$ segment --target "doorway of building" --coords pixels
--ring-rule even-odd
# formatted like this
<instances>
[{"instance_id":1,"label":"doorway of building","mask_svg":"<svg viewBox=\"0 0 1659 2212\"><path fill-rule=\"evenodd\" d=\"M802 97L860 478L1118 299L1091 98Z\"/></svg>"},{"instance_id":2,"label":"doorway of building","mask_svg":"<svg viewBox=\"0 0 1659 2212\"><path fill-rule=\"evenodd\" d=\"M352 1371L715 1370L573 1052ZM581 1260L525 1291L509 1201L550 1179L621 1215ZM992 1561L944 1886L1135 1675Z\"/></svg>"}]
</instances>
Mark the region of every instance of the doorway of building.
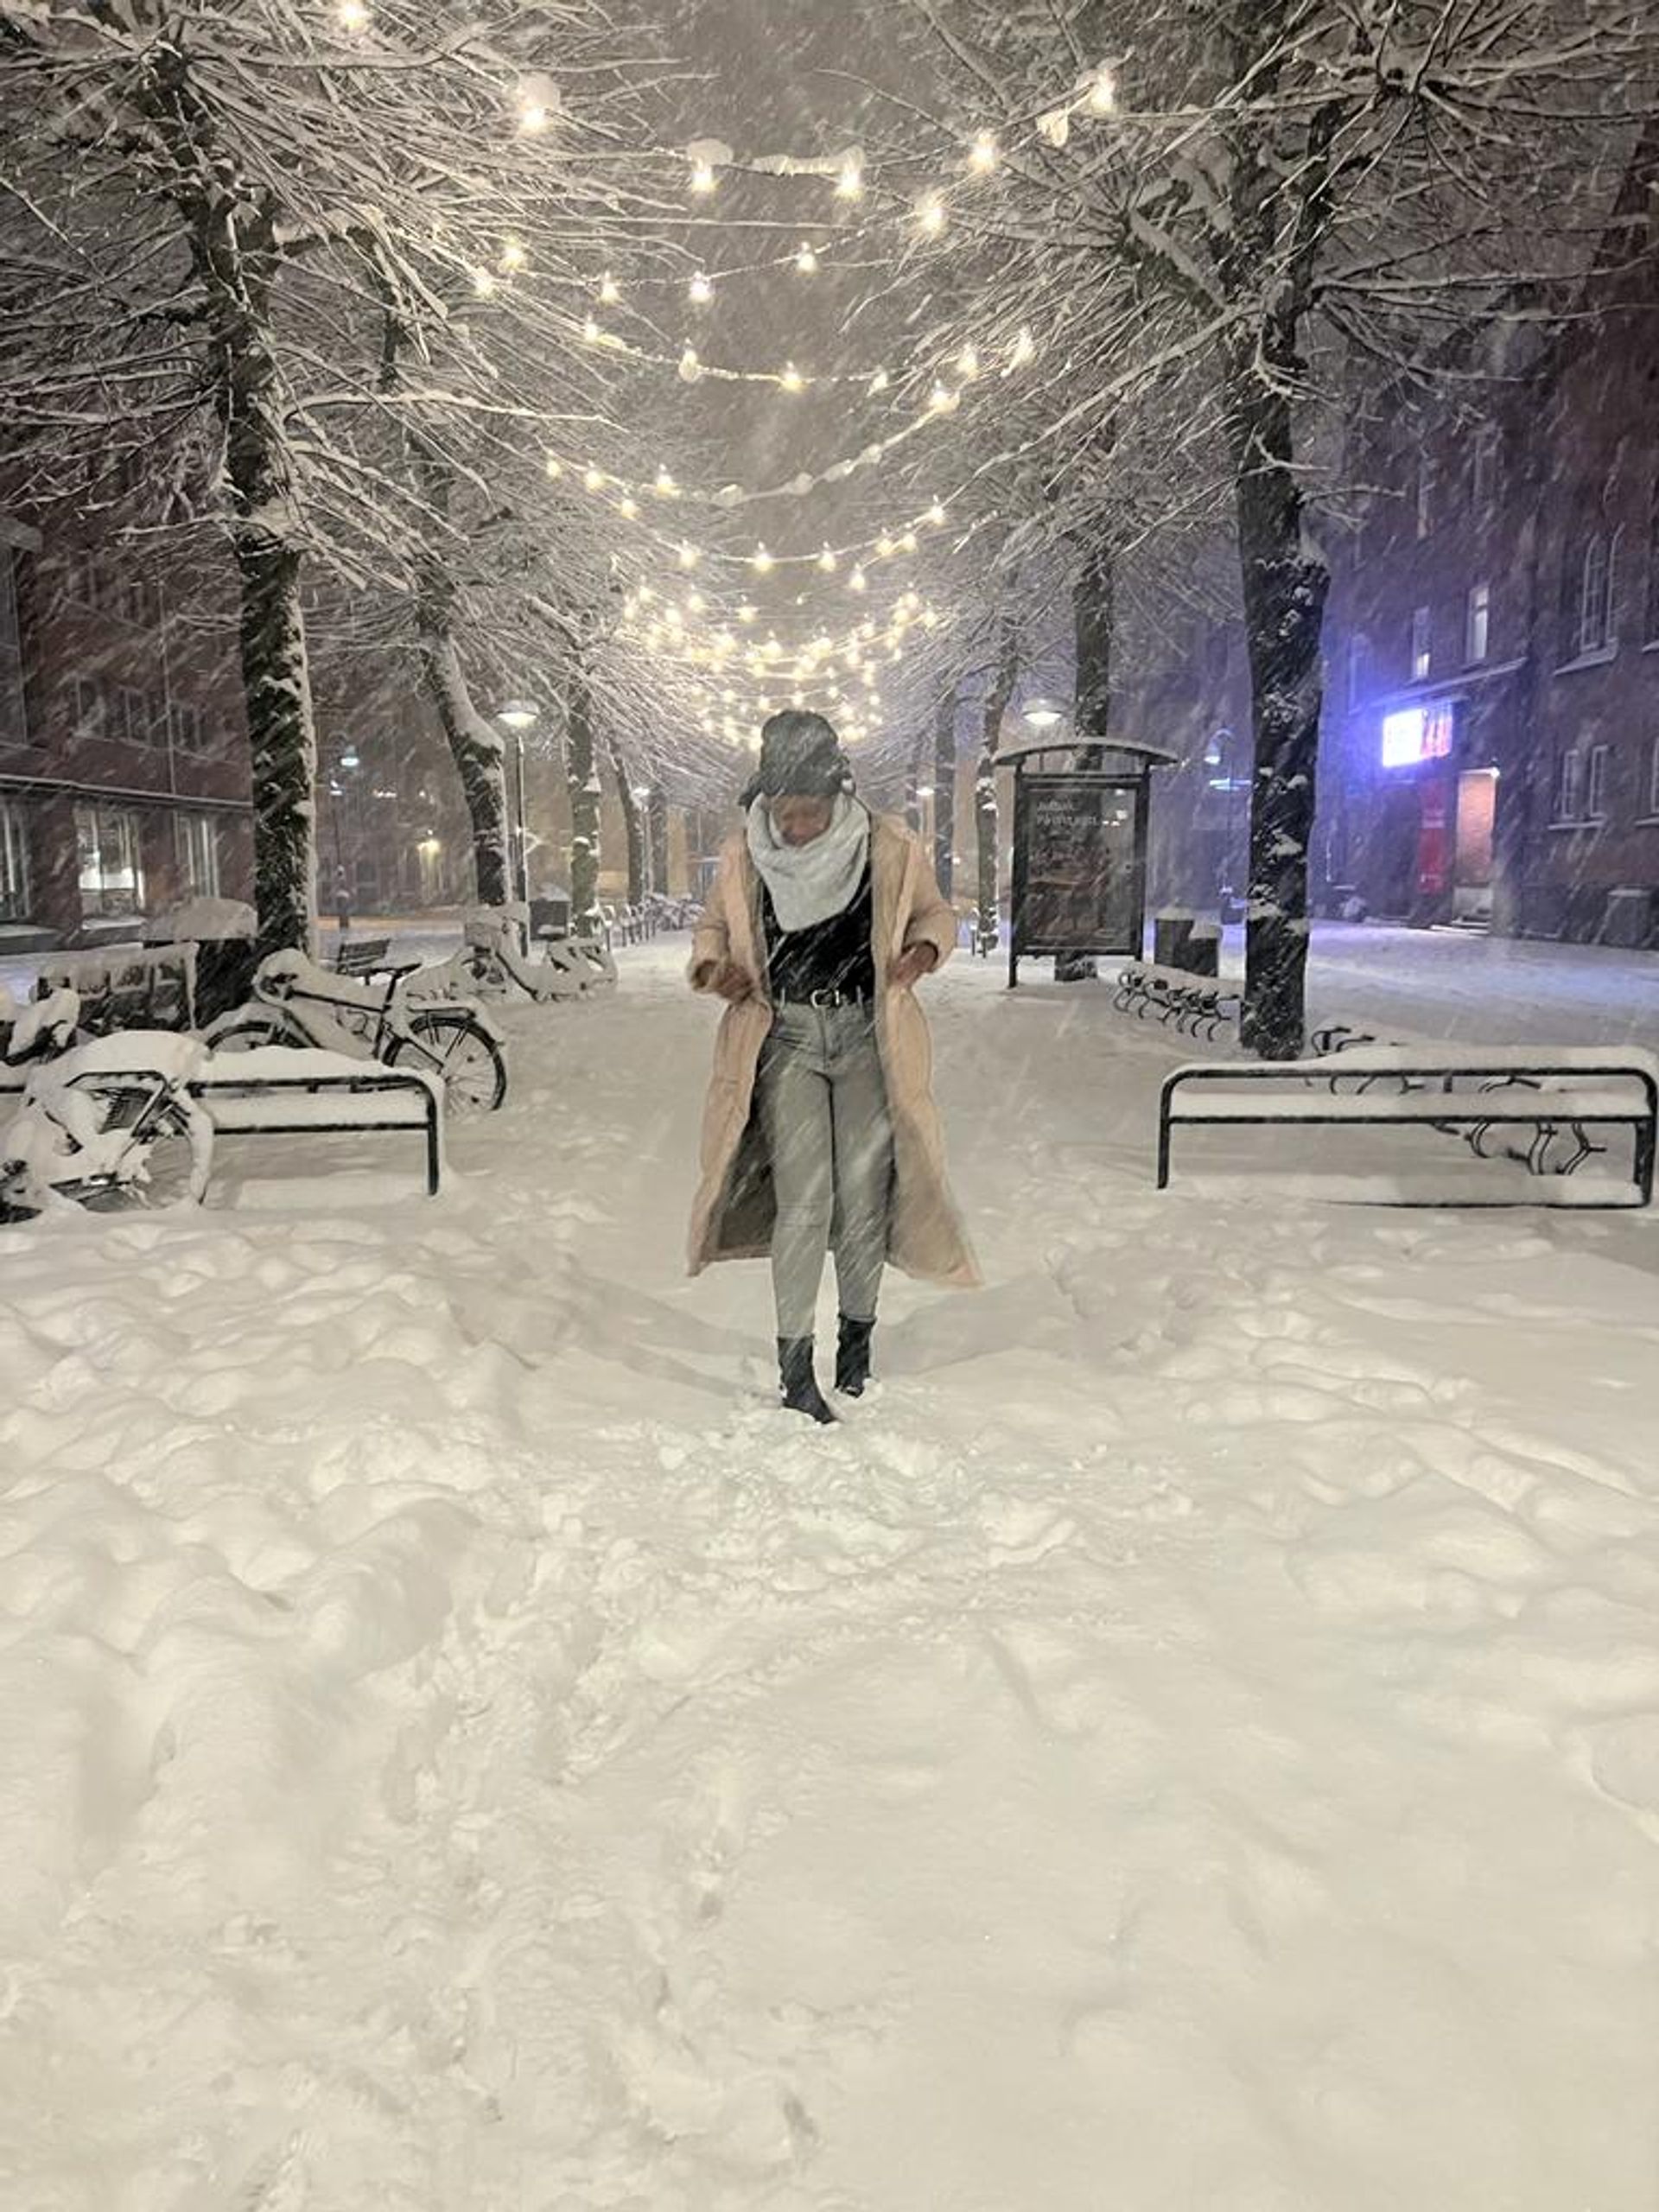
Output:
<instances>
[{"instance_id":1,"label":"doorway of building","mask_svg":"<svg viewBox=\"0 0 1659 2212\"><path fill-rule=\"evenodd\" d=\"M1452 919L1467 923L1491 922L1494 866L1494 843L1497 770L1490 767L1461 772L1458 778L1452 892Z\"/></svg>"}]
</instances>

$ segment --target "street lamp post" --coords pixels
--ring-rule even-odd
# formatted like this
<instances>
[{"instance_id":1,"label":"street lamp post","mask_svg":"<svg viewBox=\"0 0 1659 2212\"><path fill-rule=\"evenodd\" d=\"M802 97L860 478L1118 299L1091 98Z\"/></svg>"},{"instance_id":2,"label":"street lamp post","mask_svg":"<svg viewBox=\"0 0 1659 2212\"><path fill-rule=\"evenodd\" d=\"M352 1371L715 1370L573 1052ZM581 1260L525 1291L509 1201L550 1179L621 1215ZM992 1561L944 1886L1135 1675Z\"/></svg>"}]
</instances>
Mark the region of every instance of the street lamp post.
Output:
<instances>
[{"instance_id":1,"label":"street lamp post","mask_svg":"<svg viewBox=\"0 0 1659 2212\"><path fill-rule=\"evenodd\" d=\"M518 902L529 907L528 843L524 771L524 733L539 719L539 709L531 702L512 699L498 709L496 719L508 733L513 746L516 791L514 800L515 823L510 842L512 848L512 873L515 881Z\"/></svg>"}]
</instances>

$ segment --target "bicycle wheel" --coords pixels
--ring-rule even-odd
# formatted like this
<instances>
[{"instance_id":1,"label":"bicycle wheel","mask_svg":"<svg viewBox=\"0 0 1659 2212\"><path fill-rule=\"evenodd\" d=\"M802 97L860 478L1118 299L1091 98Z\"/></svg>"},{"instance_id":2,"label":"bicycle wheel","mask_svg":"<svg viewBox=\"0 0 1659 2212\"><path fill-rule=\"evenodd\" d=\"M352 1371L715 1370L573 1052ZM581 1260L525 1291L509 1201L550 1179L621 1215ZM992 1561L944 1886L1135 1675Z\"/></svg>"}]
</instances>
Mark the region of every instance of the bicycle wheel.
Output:
<instances>
[{"instance_id":1,"label":"bicycle wheel","mask_svg":"<svg viewBox=\"0 0 1659 2212\"><path fill-rule=\"evenodd\" d=\"M409 1036L394 1039L384 1054L389 1065L406 1058L442 1076L447 1109L463 1115L497 1110L505 1100L507 1079L505 1060L494 1040L464 1011L412 1011L409 1017Z\"/></svg>"},{"instance_id":2,"label":"bicycle wheel","mask_svg":"<svg viewBox=\"0 0 1659 2212\"><path fill-rule=\"evenodd\" d=\"M109 1103L105 1132L122 1127L129 1105L137 1106L130 1151L116 1170L66 1191L95 1212L138 1207L156 1210L200 1199L212 1161L213 1128L210 1118L190 1098L170 1098L152 1114L147 1111L150 1093L112 1090L104 1094Z\"/></svg>"},{"instance_id":3,"label":"bicycle wheel","mask_svg":"<svg viewBox=\"0 0 1659 2212\"><path fill-rule=\"evenodd\" d=\"M286 1024L280 1015L250 1013L225 1017L205 1033L206 1040L213 1052L245 1051L289 1042L289 1033Z\"/></svg>"}]
</instances>

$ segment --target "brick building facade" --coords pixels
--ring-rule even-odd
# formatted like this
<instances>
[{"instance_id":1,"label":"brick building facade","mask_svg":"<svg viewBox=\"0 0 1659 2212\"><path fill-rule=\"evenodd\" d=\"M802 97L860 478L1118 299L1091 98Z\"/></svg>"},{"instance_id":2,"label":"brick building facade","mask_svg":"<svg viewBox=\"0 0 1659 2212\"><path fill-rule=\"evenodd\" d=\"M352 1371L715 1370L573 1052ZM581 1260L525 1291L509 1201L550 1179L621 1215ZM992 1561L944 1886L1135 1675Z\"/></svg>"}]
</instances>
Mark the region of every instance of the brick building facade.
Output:
<instances>
[{"instance_id":1,"label":"brick building facade","mask_svg":"<svg viewBox=\"0 0 1659 2212\"><path fill-rule=\"evenodd\" d=\"M232 662L233 632L210 599L168 583L162 569L122 551L40 534L0 514L0 938L12 943L82 941L133 931L136 918L193 896L251 897L252 852L248 751Z\"/></svg>"}]
</instances>

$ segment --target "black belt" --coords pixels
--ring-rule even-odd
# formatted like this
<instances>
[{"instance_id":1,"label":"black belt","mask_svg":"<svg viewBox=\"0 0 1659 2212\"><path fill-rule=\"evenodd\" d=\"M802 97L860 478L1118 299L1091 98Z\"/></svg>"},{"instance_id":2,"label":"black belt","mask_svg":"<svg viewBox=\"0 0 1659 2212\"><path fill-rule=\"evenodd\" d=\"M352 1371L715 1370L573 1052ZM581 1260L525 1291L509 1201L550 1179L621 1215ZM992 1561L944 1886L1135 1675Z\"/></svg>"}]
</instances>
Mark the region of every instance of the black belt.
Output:
<instances>
[{"instance_id":1,"label":"black belt","mask_svg":"<svg viewBox=\"0 0 1659 2212\"><path fill-rule=\"evenodd\" d=\"M776 1006L807 1006L820 1010L856 1007L868 1008L873 1002L870 994L825 988L796 995L780 991L773 994Z\"/></svg>"}]
</instances>

